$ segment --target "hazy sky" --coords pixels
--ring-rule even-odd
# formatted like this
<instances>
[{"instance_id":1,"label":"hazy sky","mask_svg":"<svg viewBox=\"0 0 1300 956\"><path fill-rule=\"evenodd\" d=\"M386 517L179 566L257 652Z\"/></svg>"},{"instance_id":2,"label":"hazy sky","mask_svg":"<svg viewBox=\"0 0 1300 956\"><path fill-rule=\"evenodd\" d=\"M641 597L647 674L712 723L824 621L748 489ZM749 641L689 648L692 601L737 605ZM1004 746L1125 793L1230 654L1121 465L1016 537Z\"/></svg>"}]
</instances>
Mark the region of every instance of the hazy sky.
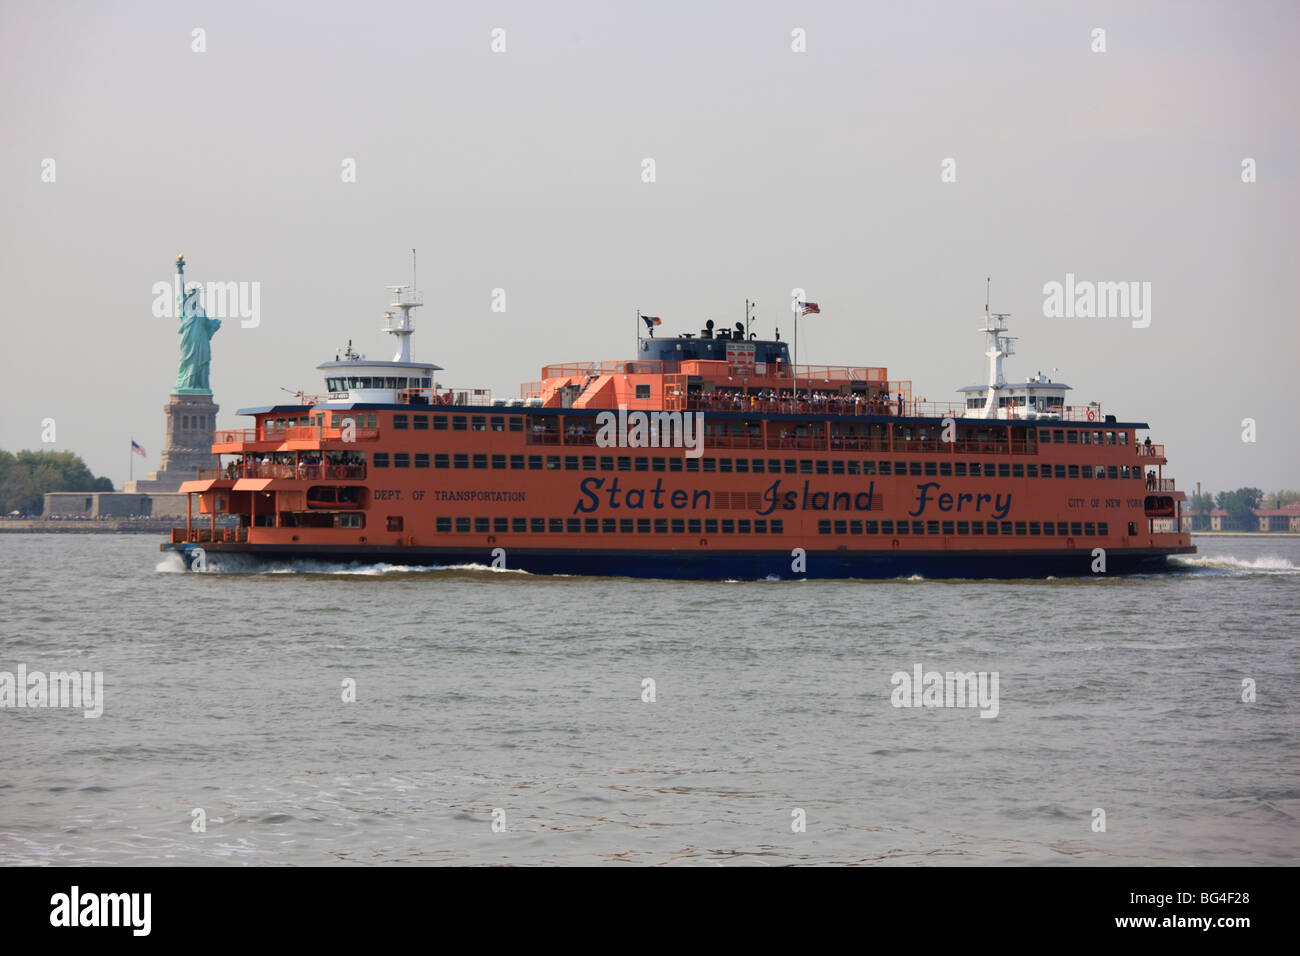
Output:
<instances>
[{"instance_id":1,"label":"hazy sky","mask_svg":"<svg viewBox=\"0 0 1300 956\"><path fill-rule=\"evenodd\" d=\"M1300 289L1297 242L1300 6L1294 3L422 3L89 3L4 1L0 9L0 278L4 291L3 377L7 387L0 448L41 448L42 419L56 420L57 442L121 485L132 435L149 451L135 476L157 468L178 349L174 321L152 317L153 289L184 251L190 280L260 283L260 325L228 320L213 340L212 382L223 428L246 424L234 411L322 387L314 367L349 339L371 358L391 358L392 340L378 331L389 297L383 286L408 280L413 246L428 306L418 312L414 356L446 366L441 382L513 395L547 363L630 357L637 309L663 316L665 333L742 320L745 297L758 300L759 333L791 335L790 290L803 287L823 312L800 323L801 362L886 366L928 400L957 400L954 388L982 381L984 276L1019 340L1008 378L1058 367L1074 402L1100 401L1107 412L1150 423L1182 487L1300 487L1295 395ZM1139 330L1126 319L1045 318L1043 286L1070 273L1082 280L1151 282L1151 326ZM1257 421L1257 443L1241 441L1243 418ZM492 29L505 29L506 53L492 53ZM490 311L495 288L506 290L506 313ZM792 52L794 29L806 30L806 53ZM1257 182L1242 182L1243 159L1254 159ZM654 159L656 182L642 182L643 159ZM356 161L356 182L343 182L344 160ZM195 28L205 30L206 52L193 52ZM955 161L956 182L940 179L947 158ZM1105 29L1105 52L1093 52L1095 28Z\"/></svg>"}]
</instances>

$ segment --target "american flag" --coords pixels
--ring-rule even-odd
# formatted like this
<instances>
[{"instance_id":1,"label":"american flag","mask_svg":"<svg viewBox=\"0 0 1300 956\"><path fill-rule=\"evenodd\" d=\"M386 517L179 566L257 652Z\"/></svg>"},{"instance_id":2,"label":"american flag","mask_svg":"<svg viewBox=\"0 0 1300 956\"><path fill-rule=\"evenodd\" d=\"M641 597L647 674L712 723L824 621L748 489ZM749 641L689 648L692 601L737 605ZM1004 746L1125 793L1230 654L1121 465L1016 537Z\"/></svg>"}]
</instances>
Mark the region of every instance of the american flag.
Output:
<instances>
[{"instance_id":1,"label":"american flag","mask_svg":"<svg viewBox=\"0 0 1300 956\"><path fill-rule=\"evenodd\" d=\"M817 303L807 302L801 302L798 303L799 310L801 315L806 315L812 313L820 314L820 310Z\"/></svg>"},{"instance_id":2,"label":"american flag","mask_svg":"<svg viewBox=\"0 0 1300 956\"><path fill-rule=\"evenodd\" d=\"M145 449L133 440L131 442L131 451L135 454L137 454L142 457L147 457Z\"/></svg>"}]
</instances>

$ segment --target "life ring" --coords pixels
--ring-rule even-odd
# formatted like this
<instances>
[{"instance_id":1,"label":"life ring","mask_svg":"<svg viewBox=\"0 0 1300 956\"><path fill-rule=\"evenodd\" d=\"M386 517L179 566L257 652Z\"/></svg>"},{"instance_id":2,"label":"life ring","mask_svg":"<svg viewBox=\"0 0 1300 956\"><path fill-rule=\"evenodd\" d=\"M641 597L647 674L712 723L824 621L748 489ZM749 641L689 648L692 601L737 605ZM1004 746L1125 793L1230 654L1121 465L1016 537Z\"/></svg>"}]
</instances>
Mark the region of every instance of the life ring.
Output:
<instances>
[{"instance_id":1,"label":"life ring","mask_svg":"<svg viewBox=\"0 0 1300 956\"><path fill-rule=\"evenodd\" d=\"M439 403L444 405L451 404L452 398L451 393L442 393L438 399Z\"/></svg>"},{"instance_id":2,"label":"life ring","mask_svg":"<svg viewBox=\"0 0 1300 956\"><path fill-rule=\"evenodd\" d=\"M1086 416L1088 421L1095 421L1095 413L1094 409L1090 408L1087 411Z\"/></svg>"}]
</instances>

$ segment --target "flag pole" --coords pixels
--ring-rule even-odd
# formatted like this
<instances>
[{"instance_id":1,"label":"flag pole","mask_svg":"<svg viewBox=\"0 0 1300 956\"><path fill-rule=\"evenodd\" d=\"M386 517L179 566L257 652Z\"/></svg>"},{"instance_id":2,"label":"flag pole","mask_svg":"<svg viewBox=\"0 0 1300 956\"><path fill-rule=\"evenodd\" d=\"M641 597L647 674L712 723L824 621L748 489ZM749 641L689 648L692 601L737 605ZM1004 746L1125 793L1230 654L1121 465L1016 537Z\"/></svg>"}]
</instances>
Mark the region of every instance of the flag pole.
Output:
<instances>
[{"instance_id":1,"label":"flag pole","mask_svg":"<svg viewBox=\"0 0 1300 956\"><path fill-rule=\"evenodd\" d=\"M131 441L131 445L129 449L129 479L133 481L133 469L134 447L134 440L132 436Z\"/></svg>"}]
</instances>

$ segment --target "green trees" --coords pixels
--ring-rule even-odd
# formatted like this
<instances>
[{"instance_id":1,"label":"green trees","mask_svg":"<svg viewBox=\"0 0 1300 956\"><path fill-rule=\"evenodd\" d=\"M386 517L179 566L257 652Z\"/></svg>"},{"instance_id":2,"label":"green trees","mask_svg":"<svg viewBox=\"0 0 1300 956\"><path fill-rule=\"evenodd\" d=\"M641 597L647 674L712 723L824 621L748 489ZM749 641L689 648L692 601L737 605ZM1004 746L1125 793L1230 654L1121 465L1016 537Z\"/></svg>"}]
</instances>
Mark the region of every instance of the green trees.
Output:
<instances>
[{"instance_id":1,"label":"green trees","mask_svg":"<svg viewBox=\"0 0 1300 956\"><path fill-rule=\"evenodd\" d=\"M113 491L112 481L105 477L95 477L79 456L69 451L19 451L16 455L0 449L0 514L7 514L15 510L27 515L39 515L43 510L43 495L48 492L65 491Z\"/></svg>"},{"instance_id":2,"label":"green trees","mask_svg":"<svg viewBox=\"0 0 1300 956\"><path fill-rule=\"evenodd\" d=\"M1225 511L1230 520L1243 522L1246 527L1253 529L1257 521L1252 511L1259 507L1263 494L1260 489L1249 487L1218 493L1215 499L1217 506Z\"/></svg>"},{"instance_id":3,"label":"green trees","mask_svg":"<svg viewBox=\"0 0 1300 956\"><path fill-rule=\"evenodd\" d=\"M1187 510L1207 514L1215 508L1215 500L1213 495L1208 492L1198 492L1191 495L1188 500L1188 506Z\"/></svg>"}]
</instances>

